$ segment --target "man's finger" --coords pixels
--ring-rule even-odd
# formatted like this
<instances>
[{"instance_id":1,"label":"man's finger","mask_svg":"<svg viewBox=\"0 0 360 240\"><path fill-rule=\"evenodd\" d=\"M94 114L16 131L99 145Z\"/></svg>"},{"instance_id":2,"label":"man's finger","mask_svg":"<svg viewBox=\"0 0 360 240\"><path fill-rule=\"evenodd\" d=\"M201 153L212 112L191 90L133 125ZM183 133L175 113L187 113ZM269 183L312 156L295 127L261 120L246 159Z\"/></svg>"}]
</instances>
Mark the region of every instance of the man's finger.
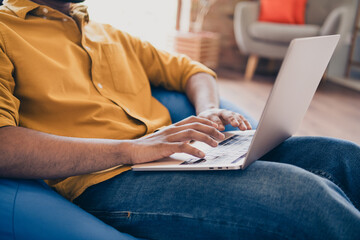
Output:
<instances>
[{"instance_id":1,"label":"man's finger","mask_svg":"<svg viewBox=\"0 0 360 240\"><path fill-rule=\"evenodd\" d=\"M167 132L169 134L173 134L184 131L187 131L192 132L189 130L192 130L203 133L214 139L223 140L224 138L224 134L223 134L216 129L215 127L206 125L198 122L193 122L195 123L190 123L178 126L172 126L174 127L168 129ZM190 140L197 140L195 139L187 139Z\"/></svg>"},{"instance_id":2,"label":"man's finger","mask_svg":"<svg viewBox=\"0 0 360 240\"><path fill-rule=\"evenodd\" d=\"M180 132L178 132L167 137L167 141L172 142L187 142L190 140L200 141L205 143L213 147L216 147L218 144L213 138L208 135L201 132L197 131L193 129L188 129Z\"/></svg>"},{"instance_id":3,"label":"man's finger","mask_svg":"<svg viewBox=\"0 0 360 240\"><path fill-rule=\"evenodd\" d=\"M234 127L239 127L239 126L241 122L237 117L237 114L233 112L226 110L220 112L220 116L224 123L225 124L230 124Z\"/></svg>"},{"instance_id":4,"label":"man's finger","mask_svg":"<svg viewBox=\"0 0 360 240\"><path fill-rule=\"evenodd\" d=\"M235 127L237 127L241 130L243 131L247 130L247 127L244 121L244 119L240 114L236 114L235 116L238 122L239 122L238 126Z\"/></svg>"},{"instance_id":5,"label":"man's finger","mask_svg":"<svg viewBox=\"0 0 360 240\"><path fill-rule=\"evenodd\" d=\"M178 126L185 125L191 123L197 122L210 126L214 127L218 127L216 123L209 120L205 118L195 116L191 116L187 118L174 124L174 126Z\"/></svg>"},{"instance_id":6,"label":"man's finger","mask_svg":"<svg viewBox=\"0 0 360 240\"><path fill-rule=\"evenodd\" d=\"M234 112L228 111L224 111L226 112L221 112L221 118L222 118L224 122L226 122L230 124L234 127L238 127L239 129L244 131L247 130L251 130L252 128L250 123L240 114Z\"/></svg>"},{"instance_id":7,"label":"man's finger","mask_svg":"<svg viewBox=\"0 0 360 240\"><path fill-rule=\"evenodd\" d=\"M245 119L243 122L246 126L247 128L247 130L251 130L252 128L252 127L249 121Z\"/></svg>"},{"instance_id":8,"label":"man's finger","mask_svg":"<svg viewBox=\"0 0 360 240\"><path fill-rule=\"evenodd\" d=\"M221 120L219 116L215 115L211 115L210 114L209 119L214 122L218 125L217 129L220 129L218 130L223 131L225 129L223 121Z\"/></svg>"},{"instance_id":9,"label":"man's finger","mask_svg":"<svg viewBox=\"0 0 360 240\"><path fill-rule=\"evenodd\" d=\"M239 114L238 115L241 119L243 124L244 130L251 130L252 128L251 124L250 123L246 118Z\"/></svg>"},{"instance_id":10,"label":"man's finger","mask_svg":"<svg viewBox=\"0 0 360 240\"><path fill-rule=\"evenodd\" d=\"M181 153L186 153L196 157L201 158L205 157L205 153L198 149L186 143L173 143L168 145L174 148L174 152Z\"/></svg>"}]
</instances>

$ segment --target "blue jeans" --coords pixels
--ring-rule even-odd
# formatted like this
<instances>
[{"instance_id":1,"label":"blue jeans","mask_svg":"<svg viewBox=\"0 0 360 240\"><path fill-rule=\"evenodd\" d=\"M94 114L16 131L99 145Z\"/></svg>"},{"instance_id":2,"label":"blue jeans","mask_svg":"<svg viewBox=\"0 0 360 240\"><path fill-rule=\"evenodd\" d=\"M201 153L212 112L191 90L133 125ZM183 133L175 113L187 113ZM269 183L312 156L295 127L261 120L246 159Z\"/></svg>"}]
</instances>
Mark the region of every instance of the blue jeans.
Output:
<instances>
[{"instance_id":1,"label":"blue jeans","mask_svg":"<svg viewBox=\"0 0 360 240\"><path fill-rule=\"evenodd\" d=\"M90 187L74 203L122 232L128 233L134 236L149 239L321 239L360 239L360 147L349 142L327 138L309 137L292 137L244 170L226 171L168 172L127 172L107 181Z\"/></svg>"}]
</instances>

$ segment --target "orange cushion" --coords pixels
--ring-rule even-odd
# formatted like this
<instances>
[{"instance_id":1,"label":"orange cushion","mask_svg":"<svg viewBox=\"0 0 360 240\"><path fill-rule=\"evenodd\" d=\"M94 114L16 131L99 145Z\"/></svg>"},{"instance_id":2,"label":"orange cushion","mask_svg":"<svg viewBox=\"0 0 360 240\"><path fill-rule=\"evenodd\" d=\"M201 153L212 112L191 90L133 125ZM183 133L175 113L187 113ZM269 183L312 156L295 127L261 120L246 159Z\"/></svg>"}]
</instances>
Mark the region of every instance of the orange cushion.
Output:
<instances>
[{"instance_id":1,"label":"orange cushion","mask_svg":"<svg viewBox=\"0 0 360 240\"><path fill-rule=\"evenodd\" d=\"M280 23L293 24L305 24L305 14L306 4L307 0L260 0L260 8L259 21L270 22Z\"/></svg>"},{"instance_id":2,"label":"orange cushion","mask_svg":"<svg viewBox=\"0 0 360 240\"><path fill-rule=\"evenodd\" d=\"M305 24L305 15L307 0L296 0L295 7L295 20L297 24Z\"/></svg>"}]
</instances>

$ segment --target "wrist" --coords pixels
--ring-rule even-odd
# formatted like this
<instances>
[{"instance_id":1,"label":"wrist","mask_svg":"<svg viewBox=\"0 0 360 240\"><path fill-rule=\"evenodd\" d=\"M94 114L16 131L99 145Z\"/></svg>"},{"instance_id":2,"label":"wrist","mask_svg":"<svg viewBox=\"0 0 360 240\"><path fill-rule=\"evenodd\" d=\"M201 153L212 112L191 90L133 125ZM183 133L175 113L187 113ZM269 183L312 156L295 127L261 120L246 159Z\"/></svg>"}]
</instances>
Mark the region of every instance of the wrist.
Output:
<instances>
[{"instance_id":1,"label":"wrist","mask_svg":"<svg viewBox=\"0 0 360 240\"><path fill-rule=\"evenodd\" d=\"M133 145L132 141L134 140L120 140L110 146L111 150L110 150L112 158L113 158L114 162L114 163L124 165L129 165L133 164Z\"/></svg>"},{"instance_id":2,"label":"wrist","mask_svg":"<svg viewBox=\"0 0 360 240\"><path fill-rule=\"evenodd\" d=\"M198 115L203 112L214 109L218 109L220 107L216 104L207 104L207 105L199 107L196 110L196 115Z\"/></svg>"},{"instance_id":3,"label":"wrist","mask_svg":"<svg viewBox=\"0 0 360 240\"><path fill-rule=\"evenodd\" d=\"M219 108L219 98L215 78L208 74L203 73L194 74L188 81L186 88L186 93L190 101L195 107L197 115L207 110L212 109Z\"/></svg>"}]
</instances>

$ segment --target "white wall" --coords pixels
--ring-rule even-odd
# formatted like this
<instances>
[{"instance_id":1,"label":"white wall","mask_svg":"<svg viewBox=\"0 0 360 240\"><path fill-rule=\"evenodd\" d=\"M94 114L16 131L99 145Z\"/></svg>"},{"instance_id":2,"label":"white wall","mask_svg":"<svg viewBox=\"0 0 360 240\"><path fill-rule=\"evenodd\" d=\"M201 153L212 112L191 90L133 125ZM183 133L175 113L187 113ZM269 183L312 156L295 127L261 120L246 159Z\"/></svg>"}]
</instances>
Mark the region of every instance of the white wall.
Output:
<instances>
[{"instance_id":1,"label":"white wall","mask_svg":"<svg viewBox=\"0 0 360 240\"><path fill-rule=\"evenodd\" d=\"M169 32L174 31L175 29L177 2L176 0L87 0L84 4L88 6L90 18L95 21L104 23L108 23L119 29L123 30L133 35L141 38L150 42L157 47L162 48L166 46L167 39Z\"/></svg>"}]
</instances>

